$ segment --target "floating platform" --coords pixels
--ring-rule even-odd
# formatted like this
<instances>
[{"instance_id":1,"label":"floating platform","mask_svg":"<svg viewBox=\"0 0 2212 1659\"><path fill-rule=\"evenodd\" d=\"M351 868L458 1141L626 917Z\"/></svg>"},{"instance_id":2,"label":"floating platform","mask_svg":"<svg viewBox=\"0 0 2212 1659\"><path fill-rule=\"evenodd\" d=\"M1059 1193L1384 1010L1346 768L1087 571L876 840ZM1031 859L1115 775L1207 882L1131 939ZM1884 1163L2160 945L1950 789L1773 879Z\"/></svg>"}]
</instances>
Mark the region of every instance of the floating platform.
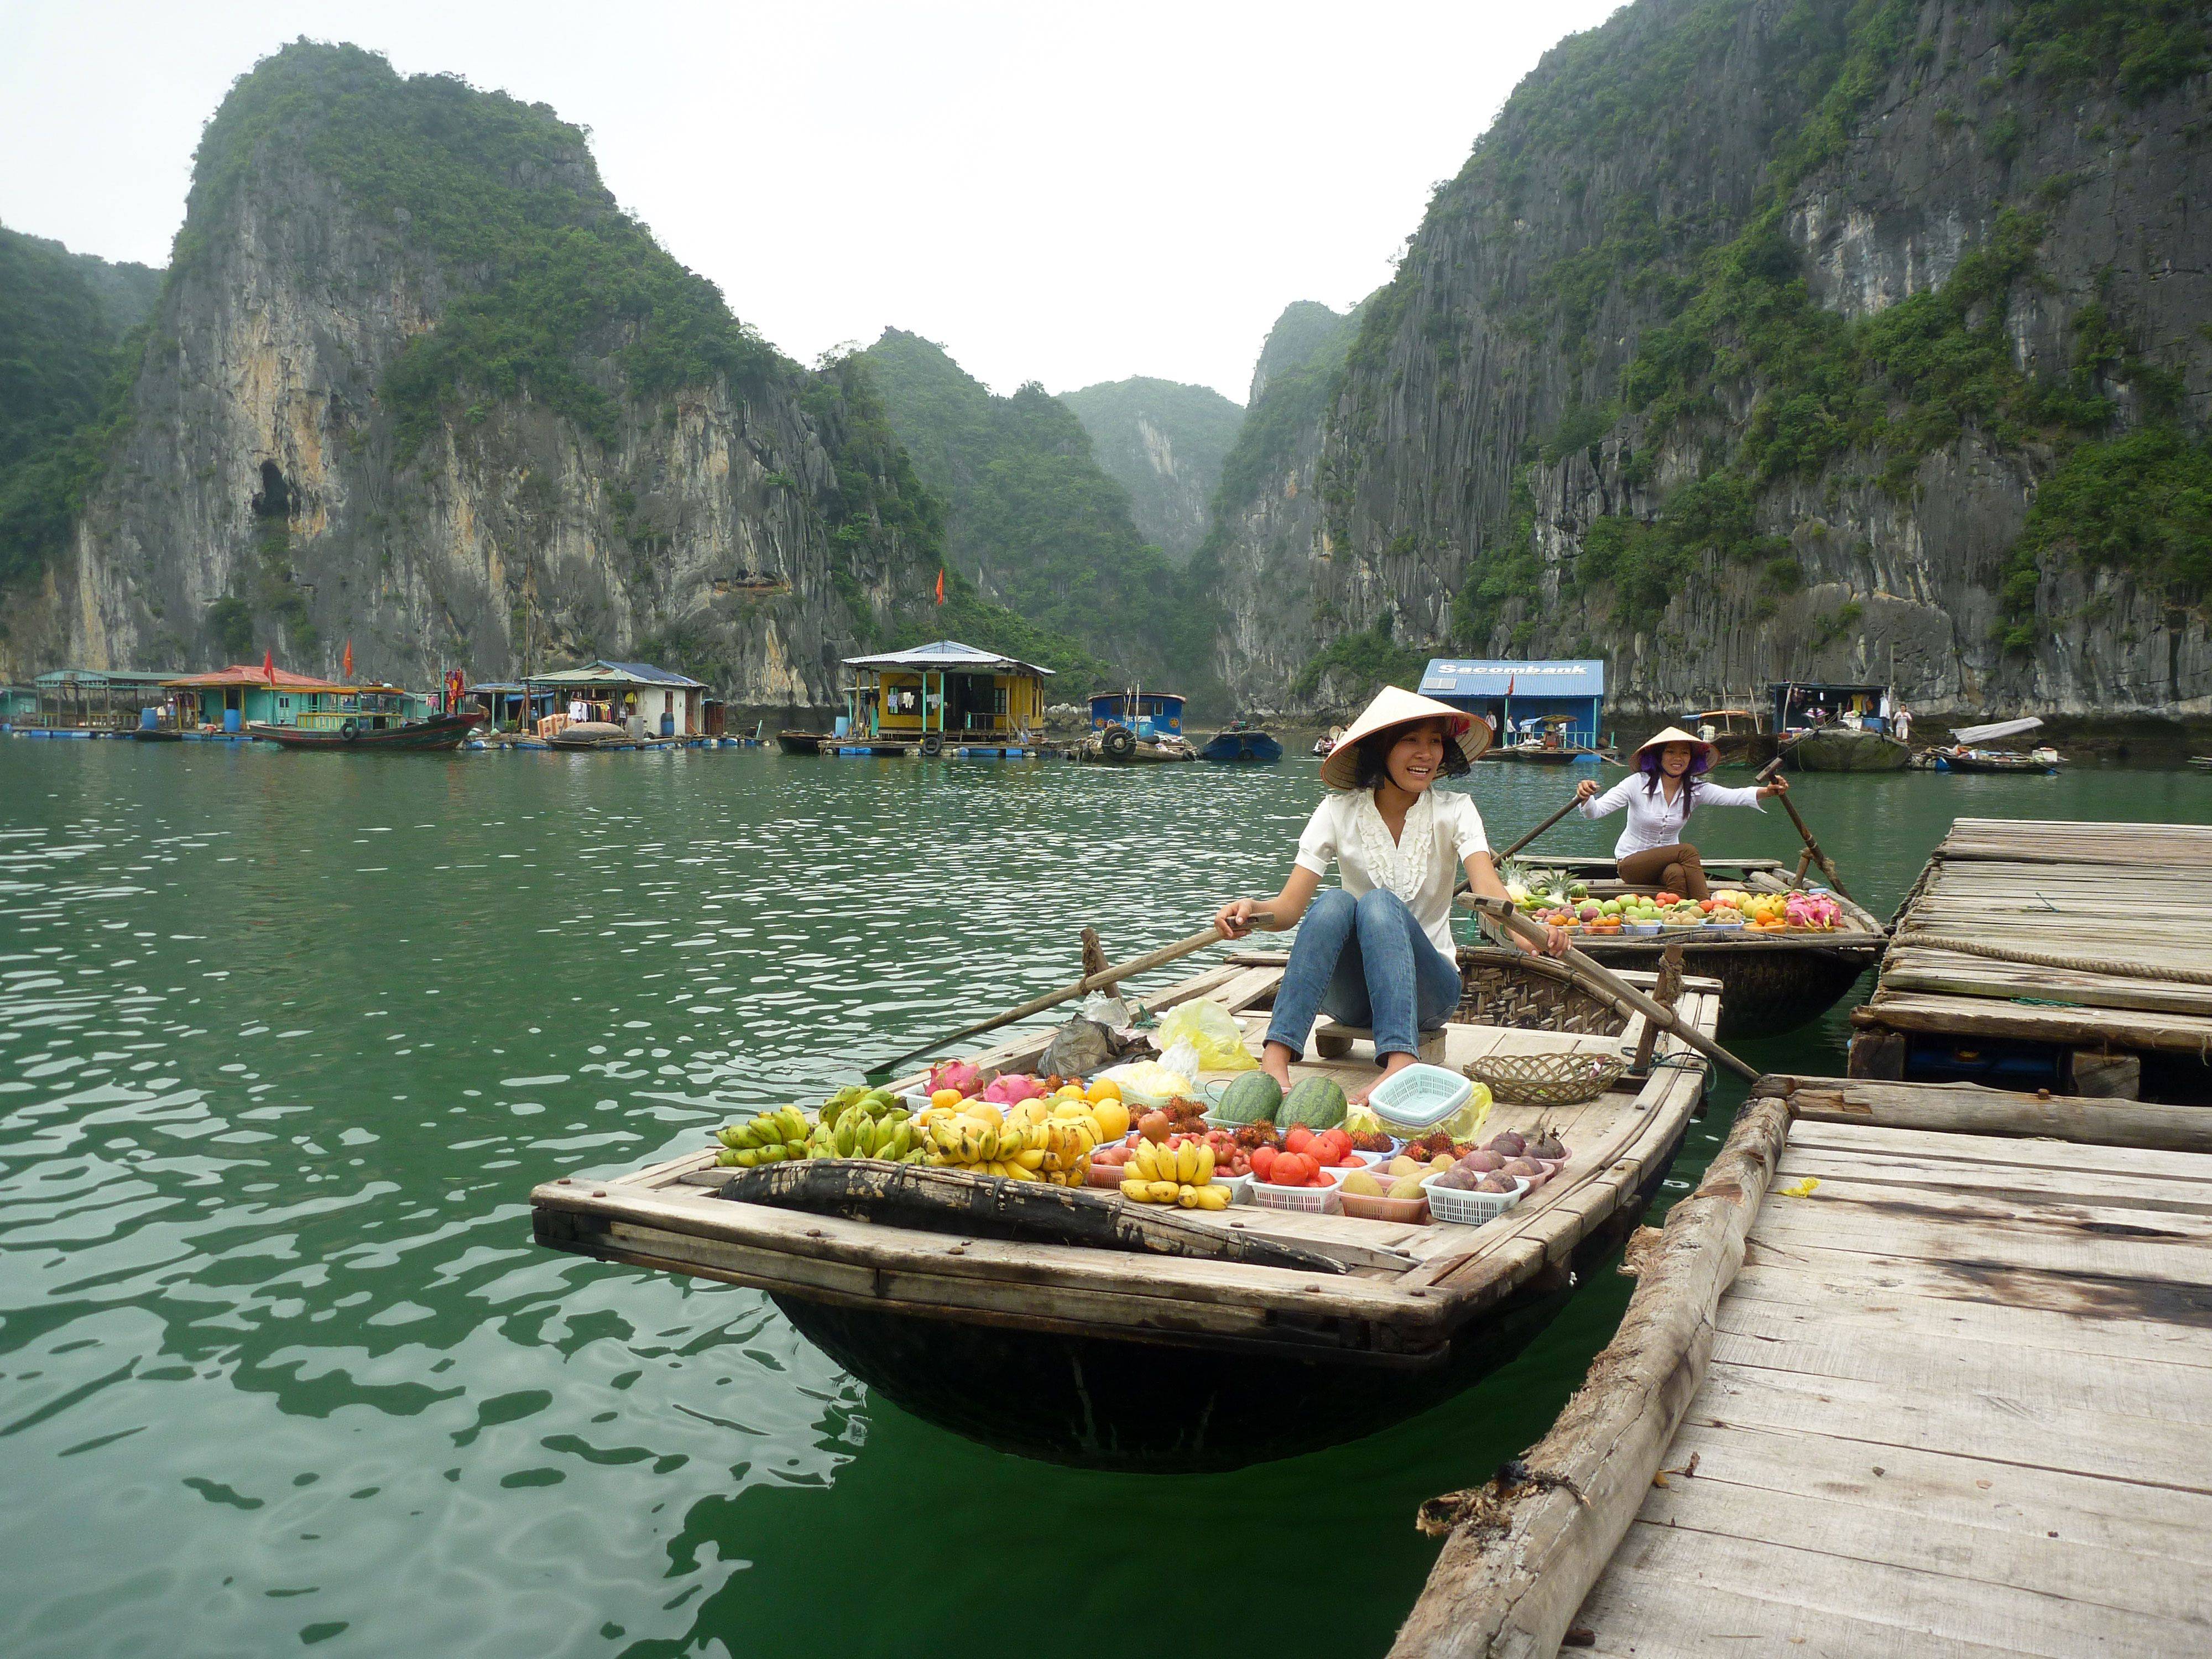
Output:
<instances>
[{"instance_id":1,"label":"floating platform","mask_svg":"<svg viewBox=\"0 0 2212 1659\"><path fill-rule=\"evenodd\" d=\"M1855 1013L1848 1070L1855 1077L1948 1081L2196 1103L2212 1103L2212 985L2160 975L2205 975L2212 965L2212 828L2185 824L2081 823L1960 818L1934 853L1899 914L1873 998Z\"/></svg>"},{"instance_id":2,"label":"floating platform","mask_svg":"<svg viewBox=\"0 0 2212 1659\"><path fill-rule=\"evenodd\" d=\"M1397 1659L1586 1651L1613 1659L1762 1656L2198 1655L2212 1650L2212 1115L2193 1108L2009 1094L1979 1088L1780 1077L1760 1080L1700 1187L1626 1253L1638 1285L1618 1332L1545 1438L1486 1486L1431 1500L1420 1522L1449 1540L1393 1650Z\"/></svg>"}]
</instances>

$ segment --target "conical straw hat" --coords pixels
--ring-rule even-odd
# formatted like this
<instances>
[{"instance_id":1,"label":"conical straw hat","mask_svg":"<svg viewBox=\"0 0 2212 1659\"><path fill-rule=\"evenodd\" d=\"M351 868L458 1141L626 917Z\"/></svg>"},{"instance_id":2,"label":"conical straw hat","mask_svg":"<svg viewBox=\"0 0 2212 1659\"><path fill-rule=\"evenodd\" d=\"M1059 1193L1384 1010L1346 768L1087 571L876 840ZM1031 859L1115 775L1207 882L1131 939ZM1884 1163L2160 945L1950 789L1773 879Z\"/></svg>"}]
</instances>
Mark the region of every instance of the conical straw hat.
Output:
<instances>
[{"instance_id":1,"label":"conical straw hat","mask_svg":"<svg viewBox=\"0 0 2212 1659\"><path fill-rule=\"evenodd\" d=\"M1692 746L1696 751L1690 771L1692 775L1701 774L1711 769L1717 757L1715 745L1678 726L1668 726L1650 738L1635 750L1634 764L1641 769L1646 751L1662 748L1670 744L1680 743Z\"/></svg>"},{"instance_id":2,"label":"conical straw hat","mask_svg":"<svg viewBox=\"0 0 2212 1659\"><path fill-rule=\"evenodd\" d=\"M1471 763L1490 745L1491 735L1489 726L1445 703L1395 687L1385 686L1345 732L1321 768L1322 780L1330 789L1352 789L1358 781L1360 740L1390 727L1442 718L1463 756Z\"/></svg>"}]
</instances>

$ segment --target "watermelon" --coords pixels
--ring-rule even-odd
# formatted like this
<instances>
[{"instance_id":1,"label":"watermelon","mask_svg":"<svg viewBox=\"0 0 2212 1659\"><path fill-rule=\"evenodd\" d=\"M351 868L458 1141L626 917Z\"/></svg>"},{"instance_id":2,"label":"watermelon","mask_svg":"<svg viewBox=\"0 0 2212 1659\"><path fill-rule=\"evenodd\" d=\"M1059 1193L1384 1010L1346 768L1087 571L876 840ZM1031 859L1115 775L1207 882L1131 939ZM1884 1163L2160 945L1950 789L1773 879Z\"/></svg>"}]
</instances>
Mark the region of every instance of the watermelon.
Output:
<instances>
[{"instance_id":1,"label":"watermelon","mask_svg":"<svg viewBox=\"0 0 2212 1659\"><path fill-rule=\"evenodd\" d=\"M1226 1088L1212 1114L1218 1122L1243 1124L1273 1121L1282 1099L1282 1091L1272 1075L1256 1069L1239 1076Z\"/></svg>"},{"instance_id":2,"label":"watermelon","mask_svg":"<svg viewBox=\"0 0 2212 1659\"><path fill-rule=\"evenodd\" d=\"M1283 1101L1276 1121L1286 1127L1297 1124L1318 1131L1339 1126L1346 1120L1347 1099L1340 1086L1327 1078L1310 1077L1297 1082Z\"/></svg>"}]
</instances>

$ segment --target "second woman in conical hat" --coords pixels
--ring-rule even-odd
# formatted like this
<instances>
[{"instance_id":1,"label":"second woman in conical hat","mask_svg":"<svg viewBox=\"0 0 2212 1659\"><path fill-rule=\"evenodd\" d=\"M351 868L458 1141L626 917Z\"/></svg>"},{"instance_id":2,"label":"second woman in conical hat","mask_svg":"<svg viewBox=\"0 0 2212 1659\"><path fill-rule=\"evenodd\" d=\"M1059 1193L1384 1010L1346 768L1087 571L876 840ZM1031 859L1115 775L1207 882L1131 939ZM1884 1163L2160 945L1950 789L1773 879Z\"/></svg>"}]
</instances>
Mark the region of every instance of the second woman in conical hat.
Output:
<instances>
[{"instance_id":1,"label":"second woman in conical hat","mask_svg":"<svg viewBox=\"0 0 2212 1659\"><path fill-rule=\"evenodd\" d=\"M1421 1030L1438 1030L1460 1003L1462 990L1451 929L1453 896L1462 869L1476 893L1504 898L1480 814L1465 793L1433 788L1439 779L1464 774L1489 742L1489 727L1443 702L1387 686L1345 732L1320 769L1330 793L1315 811L1300 838L1296 860L1279 894L1268 900L1238 899L1222 907L1215 920L1224 938L1240 939L1251 930L1254 911L1271 910L1276 931L1302 923L1276 996L1261 1064L1286 1086L1291 1063L1300 1058L1317 1014L1324 1009L1345 1024L1371 1029L1381 1079L1416 1061ZM1318 891L1332 860L1340 871L1341 888ZM1547 944L1553 955L1565 949L1565 935L1553 928Z\"/></svg>"},{"instance_id":2,"label":"second woman in conical hat","mask_svg":"<svg viewBox=\"0 0 2212 1659\"><path fill-rule=\"evenodd\" d=\"M1684 838L1683 831L1692 809L1701 805L1758 807L1762 798L1787 792L1787 781L1778 776L1770 784L1755 787L1727 787L1702 781L1715 760L1715 746L1672 726L1652 736L1634 753L1632 775L1601 793L1595 780L1582 780L1577 791L1581 815L1595 820L1625 809L1629 817L1614 848L1620 880L1632 885L1655 885L1688 898L1701 899L1711 896L1697 848Z\"/></svg>"}]
</instances>

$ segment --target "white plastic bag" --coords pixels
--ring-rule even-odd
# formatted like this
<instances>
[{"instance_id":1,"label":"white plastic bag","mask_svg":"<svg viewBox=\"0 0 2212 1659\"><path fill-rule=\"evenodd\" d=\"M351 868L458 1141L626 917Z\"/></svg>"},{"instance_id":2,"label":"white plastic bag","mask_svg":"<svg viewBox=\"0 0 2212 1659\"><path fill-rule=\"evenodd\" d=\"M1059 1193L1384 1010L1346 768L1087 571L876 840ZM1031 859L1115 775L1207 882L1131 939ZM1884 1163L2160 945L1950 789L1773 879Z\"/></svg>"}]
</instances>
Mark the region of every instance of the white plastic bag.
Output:
<instances>
[{"instance_id":1,"label":"white plastic bag","mask_svg":"<svg viewBox=\"0 0 2212 1659\"><path fill-rule=\"evenodd\" d=\"M1164 1046L1173 1048L1188 1043L1195 1053L1195 1071L1239 1072L1255 1068L1259 1063L1245 1046L1242 1029L1224 1005L1208 999L1196 999L1179 1005L1163 1018L1158 1038Z\"/></svg>"}]
</instances>

